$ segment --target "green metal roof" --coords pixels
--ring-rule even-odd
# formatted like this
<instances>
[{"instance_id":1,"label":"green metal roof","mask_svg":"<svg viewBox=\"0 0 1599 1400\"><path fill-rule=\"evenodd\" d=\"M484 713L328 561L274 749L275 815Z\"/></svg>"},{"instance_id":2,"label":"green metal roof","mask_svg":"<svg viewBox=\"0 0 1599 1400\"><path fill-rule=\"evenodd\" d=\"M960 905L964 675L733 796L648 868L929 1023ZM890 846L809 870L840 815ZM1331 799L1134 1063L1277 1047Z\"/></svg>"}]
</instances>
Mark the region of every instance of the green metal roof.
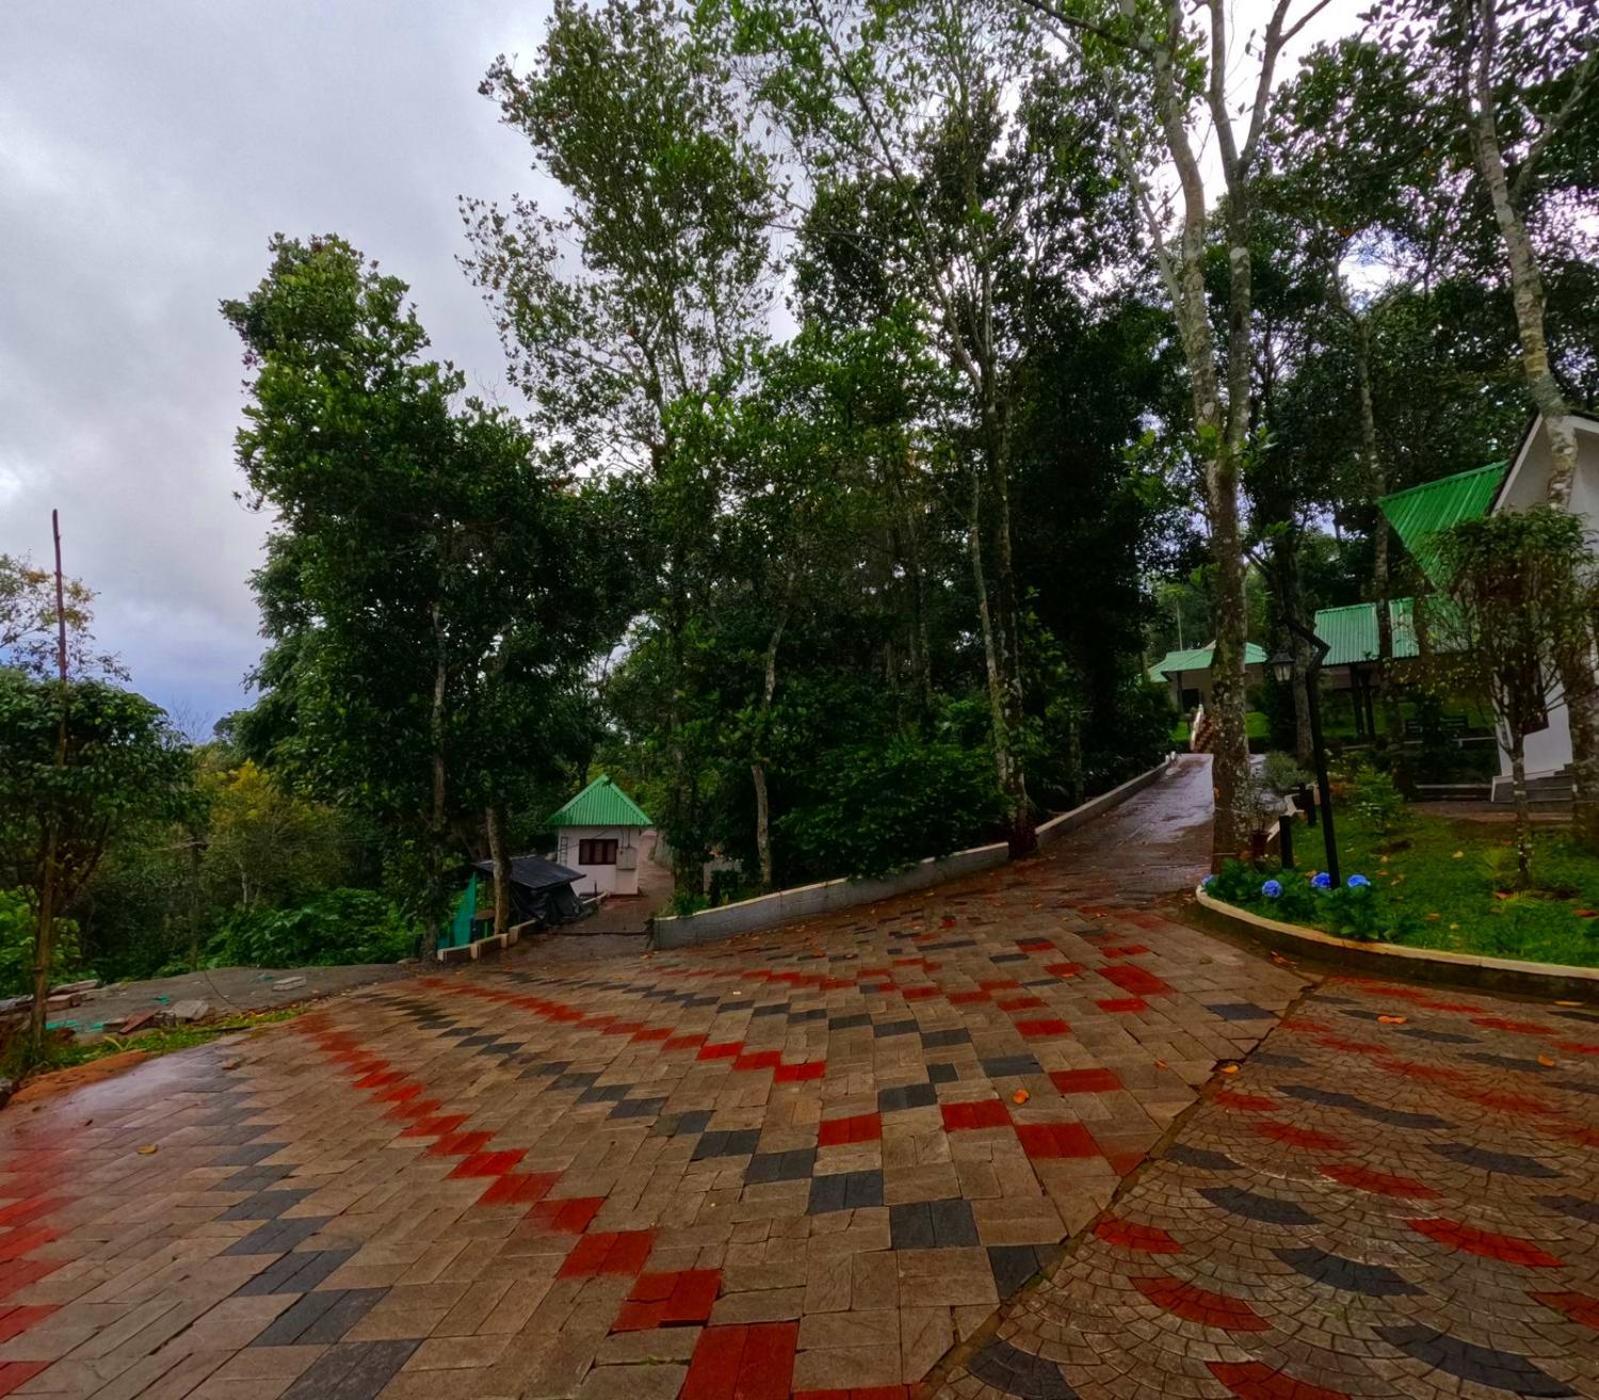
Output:
<instances>
[{"instance_id":1,"label":"green metal roof","mask_svg":"<svg viewBox=\"0 0 1599 1400\"><path fill-rule=\"evenodd\" d=\"M1317 634L1330 650L1322 663L1326 666L1339 666L1377 660L1379 655L1376 604L1362 603L1343 607L1319 610L1315 616L1314 628ZM1414 627L1412 598L1392 599L1389 604L1393 635L1393 655L1396 660L1419 656Z\"/></svg>"},{"instance_id":2,"label":"green metal roof","mask_svg":"<svg viewBox=\"0 0 1599 1400\"><path fill-rule=\"evenodd\" d=\"M550 824L555 827L584 826L651 826L651 818L605 774L594 780L550 818Z\"/></svg>"},{"instance_id":3,"label":"green metal roof","mask_svg":"<svg viewBox=\"0 0 1599 1400\"><path fill-rule=\"evenodd\" d=\"M1438 584L1439 559L1432 541L1436 534L1463 519L1481 516L1490 507L1504 476L1508 464L1501 462L1447 477L1381 498L1378 504L1407 548L1430 580Z\"/></svg>"},{"instance_id":4,"label":"green metal roof","mask_svg":"<svg viewBox=\"0 0 1599 1400\"><path fill-rule=\"evenodd\" d=\"M1173 672L1208 671L1211 667L1214 650L1214 644L1201 648L1169 651L1161 661L1152 666L1147 674L1150 680L1158 682L1165 680ZM1250 641L1246 646L1246 665L1263 664L1267 658L1264 649Z\"/></svg>"}]
</instances>

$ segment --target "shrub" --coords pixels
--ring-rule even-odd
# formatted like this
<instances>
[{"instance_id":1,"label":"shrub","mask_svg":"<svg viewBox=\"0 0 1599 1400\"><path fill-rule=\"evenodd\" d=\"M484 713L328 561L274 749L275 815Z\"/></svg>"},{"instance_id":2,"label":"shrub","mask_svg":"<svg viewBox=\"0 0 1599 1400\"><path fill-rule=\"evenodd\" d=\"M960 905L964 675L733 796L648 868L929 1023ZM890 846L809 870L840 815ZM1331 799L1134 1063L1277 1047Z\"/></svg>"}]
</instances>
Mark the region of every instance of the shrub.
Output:
<instances>
[{"instance_id":1,"label":"shrub","mask_svg":"<svg viewBox=\"0 0 1599 1400\"><path fill-rule=\"evenodd\" d=\"M1342 887L1333 887L1297 870L1262 869L1244 862L1231 861L1205 884L1210 896L1283 921L1318 926L1341 937L1365 941L1402 938L1412 926L1409 916L1394 907L1387 895L1359 874L1352 875Z\"/></svg>"},{"instance_id":2,"label":"shrub","mask_svg":"<svg viewBox=\"0 0 1599 1400\"><path fill-rule=\"evenodd\" d=\"M1300 767L1293 756L1285 752L1276 751L1265 755L1260 772L1260 782L1267 790L1285 798L1310 781L1310 776Z\"/></svg>"},{"instance_id":3,"label":"shrub","mask_svg":"<svg viewBox=\"0 0 1599 1400\"><path fill-rule=\"evenodd\" d=\"M1388 836L1403 823L1406 812L1404 799L1389 773L1367 768L1357 773L1354 778L1351 791L1352 803L1365 820L1382 835Z\"/></svg>"},{"instance_id":4,"label":"shrub","mask_svg":"<svg viewBox=\"0 0 1599 1400\"><path fill-rule=\"evenodd\" d=\"M417 934L389 901L373 891L335 888L298 907L236 914L228 919L208 947L209 960L212 966L235 965L285 967L396 961L411 954Z\"/></svg>"},{"instance_id":5,"label":"shrub","mask_svg":"<svg viewBox=\"0 0 1599 1400\"><path fill-rule=\"evenodd\" d=\"M0 994L7 997L32 993L33 988L33 971L36 918L32 908L21 891L0 891ZM54 984L71 979L81 968L81 953L76 922L66 919L56 919L54 927L52 969L50 981Z\"/></svg>"},{"instance_id":6,"label":"shrub","mask_svg":"<svg viewBox=\"0 0 1599 1400\"><path fill-rule=\"evenodd\" d=\"M833 751L825 766L832 780L824 799L781 818L778 827L806 866L835 875L871 876L883 874L929 856L942 856L976 840L997 823L1002 811L991 757L984 749L968 749L950 741L901 735L886 743Z\"/></svg>"}]
</instances>

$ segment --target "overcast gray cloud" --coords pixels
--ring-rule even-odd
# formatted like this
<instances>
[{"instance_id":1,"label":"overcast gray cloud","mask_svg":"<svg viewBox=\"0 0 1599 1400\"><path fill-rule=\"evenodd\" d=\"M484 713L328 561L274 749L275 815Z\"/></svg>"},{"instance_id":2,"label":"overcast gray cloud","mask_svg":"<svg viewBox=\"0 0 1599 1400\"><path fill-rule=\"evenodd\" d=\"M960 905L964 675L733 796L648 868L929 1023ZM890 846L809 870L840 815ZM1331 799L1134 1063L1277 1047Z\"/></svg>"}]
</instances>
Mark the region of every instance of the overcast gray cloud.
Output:
<instances>
[{"instance_id":1,"label":"overcast gray cloud","mask_svg":"<svg viewBox=\"0 0 1599 1400\"><path fill-rule=\"evenodd\" d=\"M7 0L0 19L0 552L49 554L49 508L62 509L67 569L100 590L97 633L130 664L136 687L188 717L209 721L248 700L239 683L261 648L248 581L266 524L236 502L231 440L242 406L239 343L217 313L218 300L247 292L265 272L267 236L339 231L408 282L439 356L454 360L481 391L515 403L488 313L453 261L465 247L454 196L540 192L529 173L527 149L475 87L498 51L531 55L543 30L547 4L460 0L445 5L376 0L274 0L269 4L209 0Z\"/></svg>"}]
</instances>

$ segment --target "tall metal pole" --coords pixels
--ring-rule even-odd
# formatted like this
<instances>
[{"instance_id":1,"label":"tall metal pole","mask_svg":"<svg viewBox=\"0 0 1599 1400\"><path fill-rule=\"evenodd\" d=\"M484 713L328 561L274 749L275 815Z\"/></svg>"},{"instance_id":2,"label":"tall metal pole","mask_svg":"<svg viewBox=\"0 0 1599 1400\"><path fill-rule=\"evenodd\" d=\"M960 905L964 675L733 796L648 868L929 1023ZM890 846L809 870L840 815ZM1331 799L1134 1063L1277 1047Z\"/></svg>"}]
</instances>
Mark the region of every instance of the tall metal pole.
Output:
<instances>
[{"instance_id":1,"label":"tall metal pole","mask_svg":"<svg viewBox=\"0 0 1599 1400\"><path fill-rule=\"evenodd\" d=\"M1288 629L1311 648L1312 658L1306 669L1306 682L1310 727L1325 850L1326 869L1335 887L1342 883L1335 832L1326 754L1322 731L1319 700L1319 676L1323 660L1329 649L1328 645L1310 629L1291 617L1284 617Z\"/></svg>"}]
</instances>

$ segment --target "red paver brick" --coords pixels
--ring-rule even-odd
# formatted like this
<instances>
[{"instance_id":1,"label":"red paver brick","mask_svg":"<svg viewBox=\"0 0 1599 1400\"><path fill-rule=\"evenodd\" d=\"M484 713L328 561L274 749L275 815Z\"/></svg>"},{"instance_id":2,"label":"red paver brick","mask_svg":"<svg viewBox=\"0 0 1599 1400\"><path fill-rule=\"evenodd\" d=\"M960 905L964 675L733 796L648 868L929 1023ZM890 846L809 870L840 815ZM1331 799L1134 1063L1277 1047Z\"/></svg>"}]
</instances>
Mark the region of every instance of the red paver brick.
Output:
<instances>
[{"instance_id":1,"label":"red paver brick","mask_svg":"<svg viewBox=\"0 0 1599 1400\"><path fill-rule=\"evenodd\" d=\"M645 1330L668 1325L703 1322L709 1319L720 1288L721 1271L716 1269L641 1274L613 1326L613 1331Z\"/></svg>"},{"instance_id":2,"label":"red paver brick","mask_svg":"<svg viewBox=\"0 0 1599 1400\"><path fill-rule=\"evenodd\" d=\"M1529 1240L1476 1228L1464 1223L1444 1218L1428 1218L1407 1221L1410 1228L1450 1248L1528 1268L1562 1268L1562 1261Z\"/></svg>"},{"instance_id":3,"label":"red paver brick","mask_svg":"<svg viewBox=\"0 0 1599 1400\"><path fill-rule=\"evenodd\" d=\"M818 1133L818 1145L822 1147L873 1141L881 1137L881 1115L873 1113L822 1121Z\"/></svg>"},{"instance_id":4,"label":"red paver brick","mask_svg":"<svg viewBox=\"0 0 1599 1400\"><path fill-rule=\"evenodd\" d=\"M36 1305L22 1305L0 1309L0 1343L6 1342L30 1329L57 1311L57 1304L40 1304Z\"/></svg>"},{"instance_id":5,"label":"red paver brick","mask_svg":"<svg viewBox=\"0 0 1599 1400\"><path fill-rule=\"evenodd\" d=\"M1048 1159L1055 1158L1076 1159L1089 1158L1101 1155L1099 1147L1088 1129L1080 1123L1031 1123L1015 1125L1017 1136L1027 1156L1034 1159Z\"/></svg>"},{"instance_id":6,"label":"red paver brick","mask_svg":"<svg viewBox=\"0 0 1599 1400\"><path fill-rule=\"evenodd\" d=\"M1140 1253L1173 1254L1182 1252L1182 1245L1165 1230L1155 1226L1139 1224L1117 1217L1106 1217L1095 1223L1094 1233L1098 1238L1117 1247Z\"/></svg>"},{"instance_id":7,"label":"red paver brick","mask_svg":"<svg viewBox=\"0 0 1599 1400\"><path fill-rule=\"evenodd\" d=\"M481 1151L472 1153L456 1166L449 1175L451 1179L505 1176L527 1155L524 1149Z\"/></svg>"},{"instance_id":8,"label":"red paver brick","mask_svg":"<svg viewBox=\"0 0 1599 1400\"><path fill-rule=\"evenodd\" d=\"M1265 1331L1271 1324L1256 1312L1247 1302L1187 1283L1167 1275L1133 1278L1134 1286L1157 1306L1186 1320L1227 1331Z\"/></svg>"},{"instance_id":9,"label":"red paver brick","mask_svg":"<svg viewBox=\"0 0 1599 1400\"><path fill-rule=\"evenodd\" d=\"M51 1363L47 1361L11 1361L0 1363L0 1397L10 1395L21 1386L48 1368Z\"/></svg>"},{"instance_id":10,"label":"red paver brick","mask_svg":"<svg viewBox=\"0 0 1599 1400\"><path fill-rule=\"evenodd\" d=\"M1529 1295L1536 1301L1562 1314L1571 1320L1599 1332L1599 1298L1577 1292L1534 1292Z\"/></svg>"},{"instance_id":11,"label":"red paver brick","mask_svg":"<svg viewBox=\"0 0 1599 1400\"><path fill-rule=\"evenodd\" d=\"M1055 1071L1050 1074L1051 1081L1062 1094L1097 1093L1113 1092L1123 1087L1120 1078L1113 1070L1106 1068L1085 1068L1072 1070Z\"/></svg>"},{"instance_id":12,"label":"red paver brick","mask_svg":"<svg viewBox=\"0 0 1599 1400\"><path fill-rule=\"evenodd\" d=\"M1066 1036L1070 1034L1070 1026L1065 1020L1058 1018L1040 1018L1038 1019L1018 1020L1015 1024L1016 1031L1027 1039L1042 1039Z\"/></svg>"},{"instance_id":13,"label":"red paver brick","mask_svg":"<svg viewBox=\"0 0 1599 1400\"><path fill-rule=\"evenodd\" d=\"M530 1207L540 1202L559 1179L559 1173L525 1173L506 1172L493 1181L475 1203L480 1206L510 1205Z\"/></svg>"},{"instance_id":14,"label":"red paver brick","mask_svg":"<svg viewBox=\"0 0 1599 1400\"><path fill-rule=\"evenodd\" d=\"M1277 1121L1263 1121L1250 1125L1256 1133L1287 1145L1314 1151L1341 1151L1349 1147L1347 1143L1334 1135Z\"/></svg>"},{"instance_id":15,"label":"red paver brick","mask_svg":"<svg viewBox=\"0 0 1599 1400\"><path fill-rule=\"evenodd\" d=\"M1228 1363L1214 1361L1207 1364L1212 1374L1241 1400L1350 1400L1346 1392L1328 1389L1294 1378L1284 1371L1276 1370L1260 1362Z\"/></svg>"},{"instance_id":16,"label":"red paver brick","mask_svg":"<svg viewBox=\"0 0 1599 1400\"><path fill-rule=\"evenodd\" d=\"M941 1114L945 1130L950 1132L1008 1126L1010 1122L1009 1114L1003 1103L997 1099L986 1099L973 1102L941 1104Z\"/></svg>"},{"instance_id":17,"label":"red paver brick","mask_svg":"<svg viewBox=\"0 0 1599 1400\"><path fill-rule=\"evenodd\" d=\"M542 1199L528 1213L527 1219L534 1224L552 1232L580 1234L585 1230L604 1204L604 1197L579 1197L581 1198Z\"/></svg>"},{"instance_id":18,"label":"red paver brick","mask_svg":"<svg viewBox=\"0 0 1599 1400\"><path fill-rule=\"evenodd\" d=\"M1134 997L1165 996L1174 994L1174 989L1162 979L1140 966L1133 964L1122 964L1096 969L1100 976Z\"/></svg>"},{"instance_id":19,"label":"red paver brick","mask_svg":"<svg viewBox=\"0 0 1599 1400\"><path fill-rule=\"evenodd\" d=\"M1436 1197L1439 1193L1421 1181L1405 1176L1377 1171L1358 1164L1326 1164L1317 1168L1322 1174L1345 1185L1375 1194L1404 1198L1424 1199Z\"/></svg>"}]
</instances>

